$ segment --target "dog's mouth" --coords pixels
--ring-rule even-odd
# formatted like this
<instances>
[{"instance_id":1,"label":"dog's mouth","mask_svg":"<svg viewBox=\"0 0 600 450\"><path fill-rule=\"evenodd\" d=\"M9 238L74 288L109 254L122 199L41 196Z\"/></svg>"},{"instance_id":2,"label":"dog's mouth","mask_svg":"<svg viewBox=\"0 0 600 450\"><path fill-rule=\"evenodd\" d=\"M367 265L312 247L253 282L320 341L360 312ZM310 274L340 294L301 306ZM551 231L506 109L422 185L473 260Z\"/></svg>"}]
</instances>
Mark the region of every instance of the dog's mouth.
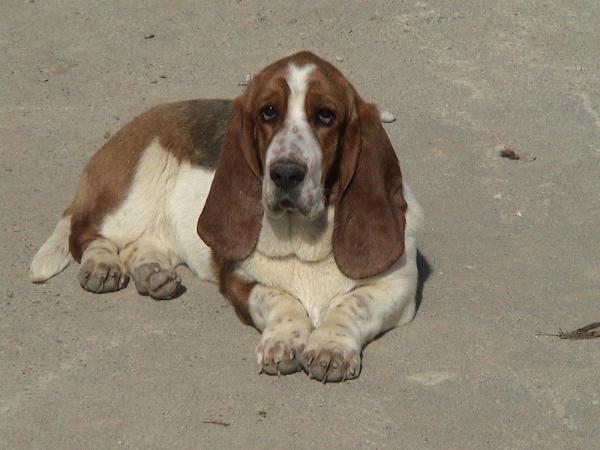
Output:
<instances>
[{"instance_id":1,"label":"dog's mouth","mask_svg":"<svg viewBox=\"0 0 600 450\"><path fill-rule=\"evenodd\" d=\"M293 212L298 210L299 209L297 203L291 200L291 199L287 197L282 199L279 203L278 207L283 210L289 212Z\"/></svg>"},{"instance_id":2,"label":"dog's mouth","mask_svg":"<svg viewBox=\"0 0 600 450\"><path fill-rule=\"evenodd\" d=\"M291 195L286 193L278 196L272 201L267 203L267 211L271 217L278 218L284 215L295 215L310 221L321 215L326 205L315 203L308 205Z\"/></svg>"},{"instance_id":3,"label":"dog's mouth","mask_svg":"<svg viewBox=\"0 0 600 450\"><path fill-rule=\"evenodd\" d=\"M296 213L304 216L308 215L309 212L307 208L302 208L299 202L289 195L285 194L280 196L268 205L268 209L271 214L275 216L279 216L286 213Z\"/></svg>"}]
</instances>

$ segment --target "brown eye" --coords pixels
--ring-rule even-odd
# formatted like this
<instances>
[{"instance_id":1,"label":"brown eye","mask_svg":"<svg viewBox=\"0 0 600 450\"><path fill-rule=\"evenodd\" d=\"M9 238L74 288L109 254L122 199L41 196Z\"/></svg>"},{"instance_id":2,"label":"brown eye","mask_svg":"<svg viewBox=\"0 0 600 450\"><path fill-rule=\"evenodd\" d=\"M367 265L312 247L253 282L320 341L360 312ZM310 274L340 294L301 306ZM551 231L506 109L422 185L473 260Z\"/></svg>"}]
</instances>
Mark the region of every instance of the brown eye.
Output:
<instances>
[{"instance_id":1,"label":"brown eye","mask_svg":"<svg viewBox=\"0 0 600 450\"><path fill-rule=\"evenodd\" d=\"M262 108L259 115L262 122L266 123L275 121L277 119L278 115L277 111L273 106L269 105Z\"/></svg>"},{"instance_id":2,"label":"brown eye","mask_svg":"<svg viewBox=\"0 0 600 450\"><path fill-rule=\"evenodd\" d=\"M323 108L318 111L317 116L317 120L320 124L324 126L328 126L332 124L335 118L335 116L334 112L326 108Z\"/></svg>"}]
</instances>

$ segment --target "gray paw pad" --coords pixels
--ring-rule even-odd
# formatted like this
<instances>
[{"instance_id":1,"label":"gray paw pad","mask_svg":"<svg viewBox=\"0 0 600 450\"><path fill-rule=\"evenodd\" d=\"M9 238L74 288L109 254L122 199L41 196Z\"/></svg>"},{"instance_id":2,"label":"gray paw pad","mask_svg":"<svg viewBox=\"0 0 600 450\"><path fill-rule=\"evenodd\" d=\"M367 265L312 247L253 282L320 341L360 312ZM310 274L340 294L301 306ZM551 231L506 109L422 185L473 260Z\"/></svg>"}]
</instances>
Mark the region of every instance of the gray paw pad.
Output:
<instances>
[{"instance_id":1,"label":"gray paw pad","mask_svg":"<svg viewBox=\"0 0 600 450\"><path fill-rule=\"evenodd\" d=\"M176 295L181 282L179 277L173 268L163 268L157 263L148 263L141 265L134 270L132 275L134 279L137 291L143 295L148 295L155 299L170 299Z\"/></svg>"}]
</instances>

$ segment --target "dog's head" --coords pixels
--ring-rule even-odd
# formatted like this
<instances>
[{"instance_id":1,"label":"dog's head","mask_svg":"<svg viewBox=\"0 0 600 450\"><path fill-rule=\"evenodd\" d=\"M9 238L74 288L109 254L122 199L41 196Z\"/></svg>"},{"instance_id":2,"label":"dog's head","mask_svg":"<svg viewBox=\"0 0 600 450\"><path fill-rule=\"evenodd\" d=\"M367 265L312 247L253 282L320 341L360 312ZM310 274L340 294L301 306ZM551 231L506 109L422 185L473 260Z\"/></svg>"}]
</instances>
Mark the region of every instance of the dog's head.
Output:
<instances>
[{"instance_id":1,"label":"dog's head","mask_svg":"<svg viewBox=\"0 0 600 450\"><path fill-rule=\"evenodd\" d=\"M220 256L234 261L246 258L256 247L264 213L275 220L285 214L293 214L307 221L315 220L326 212L328 206L335 206L333 249L336 262L341 271L351 278L364 278L381 273L393 264L403 253L406 204L402 191L402 178L397 158L380 121L377 108L363 101L349 82L334 66L309 52L301 52L275 62L255 76L244 93L234 101L230 115L228 129L208 198L198 222L198 234Z\"/></svg>"}]
</instances>

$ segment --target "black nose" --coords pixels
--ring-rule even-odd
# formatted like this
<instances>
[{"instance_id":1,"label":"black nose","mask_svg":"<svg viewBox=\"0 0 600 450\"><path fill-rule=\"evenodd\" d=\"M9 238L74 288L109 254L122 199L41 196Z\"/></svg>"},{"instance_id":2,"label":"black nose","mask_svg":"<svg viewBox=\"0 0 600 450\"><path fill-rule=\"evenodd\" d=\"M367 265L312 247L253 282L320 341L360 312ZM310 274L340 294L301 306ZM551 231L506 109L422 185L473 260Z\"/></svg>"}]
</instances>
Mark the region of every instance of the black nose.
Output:
<instances>
[{"instance_id":1,"label":"black nose","mask_svg":"<svg viewBox=\"0 0 600 450\"><path fill-rule=\"evenodd\" d=\"M304 180L306 172L306 166L293 160L281 160L271 165L270 172L270 177L278 188L285 190L289 190L295 187Z\"/></svg>"}]
</instances>

